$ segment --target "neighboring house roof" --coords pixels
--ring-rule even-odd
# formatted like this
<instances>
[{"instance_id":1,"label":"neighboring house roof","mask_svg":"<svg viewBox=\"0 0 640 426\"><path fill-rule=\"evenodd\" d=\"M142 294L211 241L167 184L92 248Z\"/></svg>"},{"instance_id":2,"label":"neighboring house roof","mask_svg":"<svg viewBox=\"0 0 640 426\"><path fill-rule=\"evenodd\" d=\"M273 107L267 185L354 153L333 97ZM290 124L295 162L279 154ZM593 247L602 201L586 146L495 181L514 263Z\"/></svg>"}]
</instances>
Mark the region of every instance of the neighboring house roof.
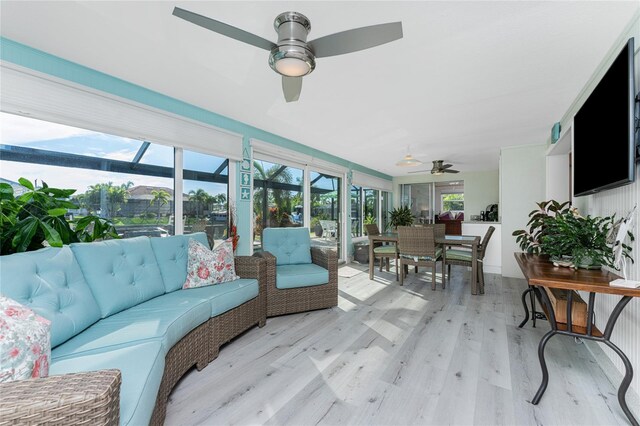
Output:
<instances>
[{"instance_id":1,"label":"neighboring house roof","mask_svg":"<svg viewBox=\"0 0 640 426\"><path fill-rule=\"evenodd\" d=\"M9 184L13 188L14 196L19 196L26 192L27 192L27 188L26 188L20 184L20 183L3 178L0 177L0 183L5 183Z\"/></svg>"},{"instance_id":2,"label":"neighboring house roof","mask_svg":"<svg viewBox=\"0 0 640 426\"><path fill-rule=\"evenodd\" d=\"M169 194L169 200L173 200L174 190L170 188L153 186L140 185L138 186L133 186L126 191L129 193L129 199L147 200L151 200L154 198L153 191L158 191L163 190Z\"/></svg>"}]
</instances>

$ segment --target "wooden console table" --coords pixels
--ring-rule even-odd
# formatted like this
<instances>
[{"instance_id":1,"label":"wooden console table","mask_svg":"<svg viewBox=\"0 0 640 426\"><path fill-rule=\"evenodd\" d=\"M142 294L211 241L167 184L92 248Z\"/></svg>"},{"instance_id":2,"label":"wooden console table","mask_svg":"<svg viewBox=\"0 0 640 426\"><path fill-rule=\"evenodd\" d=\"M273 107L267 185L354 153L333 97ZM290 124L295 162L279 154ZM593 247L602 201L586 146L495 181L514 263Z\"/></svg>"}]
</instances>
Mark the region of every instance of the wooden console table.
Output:
<instances>
[{"instance_id":1,"label":"wooden console table","mask_svg":"<svg viewBox=\"0 0 640 426\"><path fill-rule=\"evenodd\" d=\"M542 305L552 329L542 337L538 347L538 352L543 378L540 386L532 401L534 405L538 404L548 385L548 371L544 355L545 346L551 338L556 334L592 340L606 344L621 358L625 367L625 375L618 390L618 399L620 406L632 425L639 426L638 422L628 408L625 397L633 376L633 369L629 360L622 350L610 341L611 334L621 312L633 297L640 297L640 289L632 289L610 286L609 282L620 277L609 272L600 270L587 270L562 267L554 267L547 257L523 253L515 253L516 259L531 288ZM621 296L620 300L610 315L603 333L592 322L596 294L608 294ZM572 325L572 290L589 292L586 327L580 327ZM567 301L566 323L557 322L551 302L544 287L568 290Z\"/></svg>"}]
</instances>

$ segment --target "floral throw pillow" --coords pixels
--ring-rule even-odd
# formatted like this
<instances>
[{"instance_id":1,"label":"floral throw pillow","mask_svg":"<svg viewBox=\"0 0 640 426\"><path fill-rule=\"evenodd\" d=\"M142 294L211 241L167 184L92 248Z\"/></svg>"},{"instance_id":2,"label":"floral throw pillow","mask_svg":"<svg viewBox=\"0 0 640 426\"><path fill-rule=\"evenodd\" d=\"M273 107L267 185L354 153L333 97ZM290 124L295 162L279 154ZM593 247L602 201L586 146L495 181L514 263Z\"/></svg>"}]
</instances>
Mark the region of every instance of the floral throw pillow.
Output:
<instances>
[{"instance_id":1,"label":"floral throw pillow","mask_svg":"<svg viewBox=\"0 0 640 426\"><path fill-rule=\"evenodd\" d=\"M240 278L235 273L234 257L232 239L228 239L213 249L211 250L199 242L194 239L190 239L188 251L187 277L182 289L201 287L226 282L233 281Z\"/></svg>"},{"instance_id":2,"label":"floral throw pillow","mask_svg":"<svg viewBox=\"0 0 640 426\"><path fill-rule=\"evenodd\" d=\"M50 322L46 319L39 316L30 309L7 297L0 296L0 382L6 382L30 378L47 377L51 352L50 333Z\"/></svg>"}]
</instances>

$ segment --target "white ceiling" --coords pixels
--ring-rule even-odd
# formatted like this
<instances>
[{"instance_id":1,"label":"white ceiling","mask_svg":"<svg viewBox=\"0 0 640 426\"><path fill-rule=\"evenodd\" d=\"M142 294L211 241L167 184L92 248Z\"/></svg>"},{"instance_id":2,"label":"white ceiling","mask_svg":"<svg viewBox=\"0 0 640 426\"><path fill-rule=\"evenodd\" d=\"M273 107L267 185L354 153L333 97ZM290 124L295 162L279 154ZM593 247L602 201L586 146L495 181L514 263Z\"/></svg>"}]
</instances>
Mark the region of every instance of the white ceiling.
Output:
<instances>
[{"instance_id":1,"label":"white ceiling","mask_svg":"<svg viewBox=\"0 0 640 426\"><path fill-rule=\"evenodd\" d=\"M5 37L335 155L397 177L409 171L394 165L410 148L413 155L428 163L440 159L453 163L461 171L495 170L498 166L499 147L546 142L553 123L560 119L640 6L640 2L533 1L349 2L222 2L214 1L40 2L3 0L0 4L0 33ZM268 52L195 26L171 15L174 5L211 17L275 41L273 18L288 9L304 13L311 21L310 40L343 30L385 22L403 21L404 39L353 54L318 59L316 70L305 78L299 103L286 103L281 92L280 77L267 66Z\"/></svg>"}]
</instances>

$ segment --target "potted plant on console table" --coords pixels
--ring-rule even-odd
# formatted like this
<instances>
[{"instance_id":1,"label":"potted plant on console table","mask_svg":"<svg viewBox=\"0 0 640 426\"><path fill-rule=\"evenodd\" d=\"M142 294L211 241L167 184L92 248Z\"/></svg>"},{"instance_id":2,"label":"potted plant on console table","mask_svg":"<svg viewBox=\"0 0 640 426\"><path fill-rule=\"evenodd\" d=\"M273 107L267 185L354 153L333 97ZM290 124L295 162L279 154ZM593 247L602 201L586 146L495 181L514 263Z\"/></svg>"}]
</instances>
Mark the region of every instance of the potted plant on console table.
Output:
<instances>
[{"instance_id":1,"label":"potted plant on console table","mask_svg":"<svg viewBox=\"0 0 640 426\"><path fill-rule=\"evenodd\" d=\"M578 213L577 209L569 206L569 202L561 203L553 200L536 203L540 208L529 213L528 230L517 230L512 233L521 249L529 253L549 255L552 262L556 265L590 269L599 269L603 265L617 269L614 260L611 237L616 226L615 216L600 217L596 216L583 216ZM633 261L629 254L631 247L623 244L623 256ZM630 232L629 237L632 242L634 237Z\"/></svg>"}]
</instances>

